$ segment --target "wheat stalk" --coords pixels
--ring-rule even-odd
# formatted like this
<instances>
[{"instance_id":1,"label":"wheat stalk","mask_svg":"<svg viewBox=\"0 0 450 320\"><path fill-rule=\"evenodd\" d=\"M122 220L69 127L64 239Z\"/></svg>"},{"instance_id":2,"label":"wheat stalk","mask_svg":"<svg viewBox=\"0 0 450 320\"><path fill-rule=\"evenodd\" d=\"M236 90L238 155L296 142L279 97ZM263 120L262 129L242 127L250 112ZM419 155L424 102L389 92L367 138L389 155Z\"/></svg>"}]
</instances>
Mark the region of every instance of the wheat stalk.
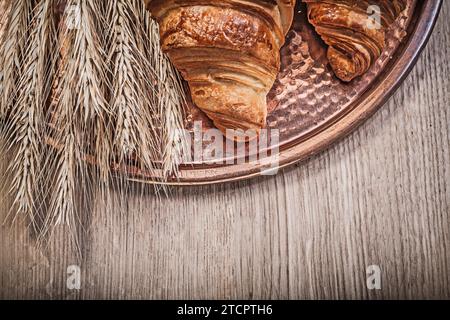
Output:
<instances>
[{"instance_id":1,"label":"wheat stalk","mask_svg":"<svg viewBox=\"0 0 450 320\"><path fill-rule=\"evenodd\" d=\"M113 100L122 97L122 102L129 100L130 109L121 109L129 113L121 116L122 112L118 114L118 129L115 137L119 139L118 145L125 147L122 155L136 150L142 161L142 155L150 153L150 159L144 159L145 167L149 168L150 162L160 158L162 164L163 180L166 180L170 174L178 175L178 168L186 145L183 133L183 108L185 104L185 92L179 74L173 67L166 55L161 51L158 25L151 17L143 2L139 0L130 1L115 1L114 10L110 10L111 25L115 27L115 38L110 49L110 54L115 54L116 60L115 66L121 67L113 78L122 86L114 86ZM126 119L135 119L134 125L126 126ZM139 150L144 144L144 139L151 142L144 150ZM134 130L141 135L132 135ZM118 89L127 94L120 94ZM129 81L123 81L127 77ZM138 101L135 97L141 97ZM135 110L140 112L134 114Z\"/></svg>"},{"instance_id":2,"label":"wheat stalk","mask_svg":"<svg viewBox=\"0 0 450 320\"><path fill-rule=\"evenodd\" d=\"M64 90L64 86L69 82L66 70L69 60L69 52L73 37L74 31L70 32L66 27L68 17L65 13L60 23L57 50L58 48L58 63L57 72L53 81L50 110L49 109L50 117L48 132L48 137L54 139L55 148L49 151L49 157L46 166L43 171L49 172L48 179L52 181L50 205L49 206L49 211L46 216L40 239L43 239L46 235L52 231L55 225L64 221L69 224L75 215L75 194L76 158L75 154L76 150L75 141L78 132L73 121L75 117L75 111L72 107L73 103L70 91Z\"/></svg>"},{"instance_id":3,"label":"wheat stalk","mask_svg":"<svg viewBox=\"0 0 450 320\"><path fill-rule=\"evenodd\" d=\"M95 154L99 171L103 182L107 182L109 176L111 148L109 129L111 112L105 94L109 86L108 73L104 40L106 27L103 17L105 1L100 0L73 0L68 2L69 7L78 8L80 26L76 30L74 40L70 54L70 62L67 66L72 81L64 90L71 88L76 95L74 108L78 108L86 126L85 131L89 134L86 140L90 143L85 152Z\"/></svg>"},{"instance_id":4,"label":"wheat stalk","mask_svg":"<svg viewBox=\"0 0 450 320\"><path fill-rule=\"evenodd\" d=\"M30 24L30 15L32 7L32 2L28 0L16 0L11 2L11 7L9 10L9 20L6 27L5 36L0 47L0 51L2 66L2 83L0 86L2 90L0 101L0 119L4 119L13 104L17 90L18 84L20 77L20 70L23 65L23 55L26 44L27 35Z\"/></svg>"},{"instance_id":5,"label":"wheat stalk","mask_svg":"<svg viewBox=\"0 0 450 320\"><path fill-rule=\"evenodd\" d=\"M100 0L68 0L64 19L66 26L61 28L60 34L64 44L65 60L61 67L62 75L59 80L59 95L69 95L64 103L69 103L65 107L73 109L76 115L74 121L79 124L85 138L83 151L96 156L102 161L97 164L102 172L109 172L109 159L105 159L103 155L107 152L109 146L96 137L102 134L106 134L106 130L109 126L110 111L106 96L106 92L109 86L108 71L106 60L104 39L106 27L102 17L104 1Z\"/></svg>"},{"instance_id":6,"label":"wheat stalk","mask_svg":"<svg viewBox=\"0 0 450 320\"><path fill-rule=\"evenodd\" d=\"M0 43L4 42L10 16L11 8L12 10L11 1L9 0L2 0L0 3ZM0 70L0 85L1 86L3 81L2 82L3 74L3 55L2 53L3 49L1 44L0 47L0 66L2 66ZM0 98L2 90L1 87L0 87Z\"/></svg>"},{"instance_id":7,"label":"wheat stalk","mask_svg":"<svg viewBox=\"0 0 450 320\"><path fill-rule=\"evenodd\" d=\"M184 89L179 75L160 48L158 25L151 18L141 0L67 0L57 37L55 33L56 21L53 8L62 0L25 0L9 1L3 0L0 5L8 4L8 24L0 27L0 36L3 40L0 46L1 77L0 82L0 118L3 118L1 134L8 139L7 149L17 148L16 156L8 170L13 176L13 188L18 211L27 212L34 227L44 219L40 234L44 240L56 224L68 224L72 229L79 226L80 209L75 206L81 193L86 201L99 186L104 191L111 174L110 166L113 159L124 165L134 154L142 168L156 174L155 162L161 159L164 179L177 172L185 146L182 133L183 123ZM50 199L47 216L43 217L37 214L37 202L48 195ZM38 192L37 184L43 185L42 192ZM6 31L2 37L2 27Z\"/></svg>"},{"instance_id":8,"label":"wheat stalk","mask_svg":"<svg viewBox=\"0 0 450 320\"><path fill-rule=\"evenodd\" d=\"M11 1L9 0L4 0L0 1L0 39L2 36L3 30L6 24L7 24L8 16L9 12L11 8Z\"/></svg>"},{"instance_id":9,"label":"wheat stalk","mask_svg":"<svg viewBox=\"0 0 450 320\"><path fill-rule=\"evenodd\" d=\"M161 156L163 180L167 180L170 175L178 176L179 172L179 167L184 153L187 147L186 138L183 133L184 124L183 117L184 107L186 104L186 93L180 76L177 70L174 68L169 59L163 52L160 44L159 27L157 22L152 19L150 14L145 8L141 1L141 5L136 10L139 23L142 29L140 33L140 41L147 58L150 64L148 68L155 73L155 81L157 94L155 96L155 101L157 116L153 118L158 120L154 125L160 127L160 140L159 147Z\"/></svg>"},{"instance_id":10,"label":"wheat stalk","mask_svg":"<svg viewBox=\"0 0 450 320\"><path fill-rule=\"evenodd\" d=\"M182 157L187 147L186 141L182 129L184 128L183 121L183 108L186 103L184 88L179 74L170 62L167 56L162 51L158 44L160 43L155 41L154 55L157 57L155 63L159 63L158 71L159 71L158 79L159 93L160 91L158 106L159 113L162 120L162 144L163 166L163 173L165 178L172 174L178 177L178 172ZM159 29L157 24L153 21L152 26L155 31Z\"/></svg>"},{"instance_id":11,"label":"wheat stalk","mask_svg":"<svg viewBox=\"0 0 450 320\"><path fill-rule=\"evenodd\" d=\"M108 71L106 66L103 43L104 35L102 20L99 16L102 12L101 7L104 1L96 0L70 0L67 4L64 16L61 23L59 44L60 56L58 76L54 86L52 100L53 121L52 125L53 129L52 133L57 150L54 159L50 164L48 171L54 172L53 176L54 184L49 212L45 223L46 233L55 225L62 222L74 228L79 215L75 207L75 202L77 191L77 186L81 184L84 198L89 198L92 191L92 183L90 179L90 169L86 161L86 155L94 155L96 164L95 168L99 168L100 178L104 181L108 180L110 162L109 155L110 143L108 134L110 111L106 100L105 93L108 86Z\"/></svg>"},{"instance_id":12,"label":"wheat stalk","mask_svg":"<svg viewBox=\"0 0 450 320\"><path fill-rule=\"evenodd\" d=\"M137 36L141 30L136 20L135 9L140 0L116 0L109 3L107 14L110 29L108 43L109 51L108 55L112 65L112 82L111 107L115 119L114 142L114 150L119 162L124 162L134 154L136 155L140 164L147 170L153 171L157 149L157 136L152 130L151 115L154 109L152 98L151 86L147 85L146 79L153 77L147 67L149 63L140 50Z\"/></svg>"},{"instance_id":13,"label":"wheat stalk","mask_svg":"<svg viewBox=\"0 0 450 320\"><path fill-rule=\"evenodd\" d=\"M9 0L5 0L0 2L0 126L1 126L3 120L5 116L5 112L6 108L3 107L3 97L4 75L4 63L5 55L3 54L5 49L4 47L7 40L9 20L10 20L10 15L12 8L12 2ZM3 148L3 144L0 145L0 149ZM0 141L1 144L4 141ZM0 132L2 128L0 128Z\"/></svg>"},{"instance_id":14,"label":"wheat stalk","mask_svg":"<svg viewBox=\"0 0 450 320\"><path fill-rule=\"evenodd\" d=\"M79 108L85 122L87 123L96 117L101 117L105 111L109 113L107 102L105 98L105 86L107 83L107 70L105 59L104 45L102 44L103 32L98 30L102 26L101 5L102 1L96 0L68 0L68 8L77 8L77 10L71 13L76 15L69 18L74 20L74 30L75 37L68 53L70 61L67 67L68 71L67 74L71 76L69 85L74 89L79 89L72 94L77 95L75 101L77 108Z\"/></svg>"},{"instance_id":15,"label":"wheat stalk","mask_svg":"<svg viewBox=\"0 0 450 320\"><path fill-rule=\"evenodd\" d=\"M163 173L165 180L172 174L178 177L179 171L179 166L181 163L183 155L187 147L186 138L182 130L184 128L183 121L183 107L186 103L184 94L179 93L184 91L180 77L166 56L160 53L160 68L159 81L160 79L159 92L161 93L158 105L160 116L162 120L162 151Z\"/></svg>"},{"instance_id":16,"label":"wheat stalk","mask_svg":"<svg viewBox=\"0 0 450 320\"><path fill-rule=\"evenodd\" d=\"M37 230L37 211L34 203L38 197L39 190L38 186L39 168L42 158L43 135L45 127L45 107L49 94L52 75L52 58L53 54L55 35L54 14L53 10L54 0L40 0L32 12L31 29L23 55L22 75L18 82L17 89L17 98L13 108L11 108L4 130L4 135L7 139L7 145L9 149L15 148L15 158L7 170L12 176L12 189L15 193L15 203L19 212L28 214L32 226Z\"/></svg>"}]
</instances>

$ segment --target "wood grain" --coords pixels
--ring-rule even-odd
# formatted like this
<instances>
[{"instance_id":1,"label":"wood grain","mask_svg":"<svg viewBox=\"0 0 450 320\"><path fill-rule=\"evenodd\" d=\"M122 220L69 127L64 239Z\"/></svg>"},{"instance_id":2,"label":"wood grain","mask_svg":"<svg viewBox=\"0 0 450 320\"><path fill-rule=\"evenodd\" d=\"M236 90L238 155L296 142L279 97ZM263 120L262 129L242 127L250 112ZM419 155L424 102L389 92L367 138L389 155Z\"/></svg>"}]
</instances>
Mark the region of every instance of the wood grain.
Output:
<instances>
[{"instance_id":1,"label":"wood grain","mask_svg":"<svg viewBox=\"0 0 450 320\"><path fill-rule=\"evenodd\" d=\"M57 232L46 250L38 250L23 223L2 226L0 237L0 299L97 298L143 299L164 298L255 298L371 299L390 298L450 298L450 81L450 24L450 2L445 0L443 10L431 41L414 70L396 94L383 109L350 136L325 152L302 164L286 170L275 177L217 186L173 189L169 199L160 199L150 194L122 198L113 190L105 201L94 203L86 216L87 231L82 238L83 260L76 259L64 229ZM370 291L366 285L366 267L375 264L382 269L382 290ZM78 264L82 271L82 288L78 291L68 290L66 284L68 265ZM10 207L10 199L5 198L0 205L0 219L4 219ZM0 172L4 172L5 163L1 163Z\"/></svg>"}]
</instances>

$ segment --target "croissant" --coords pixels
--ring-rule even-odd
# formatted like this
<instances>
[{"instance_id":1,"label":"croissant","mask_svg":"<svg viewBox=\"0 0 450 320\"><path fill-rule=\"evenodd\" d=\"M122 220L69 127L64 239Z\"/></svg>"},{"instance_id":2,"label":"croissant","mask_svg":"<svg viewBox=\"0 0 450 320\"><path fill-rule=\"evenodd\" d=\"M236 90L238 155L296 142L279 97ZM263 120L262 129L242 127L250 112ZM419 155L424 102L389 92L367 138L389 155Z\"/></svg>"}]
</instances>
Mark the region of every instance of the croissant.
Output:
<instances>
[{"instance_id":1,"label":"croissant","mask_svg":"<svg viewBox=\"0 0 450 320\"><path fill-rule=\"evenodd\" d=\"M395 21L402 11L406 9L407 0L327 0L323 1L317 0L304 0L308 7L308 18L322 38L329 47L328 52L328 59L337 77L346 82L364 74L381 55L386 45L385 39L387 30ZM379 13L379 23L370 15ZM372 7L376 11L370 11Z\"/></svg>"},{"instance_id":2,"label":"croissant","mask_svg":"<svg viewBox=\"0 0 450 320\"><path fill-rule=\"evenodd\" d=\"M258 134L266 124L267 110L266 97L275 82L280 66L280 49L285 41L285 36L293 21L295 0L146 0L147 7L160 26L161 43L163 51L167 53L172 62L189 84L193 101L214 123L217 128L226 133L227 129L237 130L236 140L240 140L244 137L239 134L240 129L244 131L253 130Z\"/></svg>"}]
</instances>

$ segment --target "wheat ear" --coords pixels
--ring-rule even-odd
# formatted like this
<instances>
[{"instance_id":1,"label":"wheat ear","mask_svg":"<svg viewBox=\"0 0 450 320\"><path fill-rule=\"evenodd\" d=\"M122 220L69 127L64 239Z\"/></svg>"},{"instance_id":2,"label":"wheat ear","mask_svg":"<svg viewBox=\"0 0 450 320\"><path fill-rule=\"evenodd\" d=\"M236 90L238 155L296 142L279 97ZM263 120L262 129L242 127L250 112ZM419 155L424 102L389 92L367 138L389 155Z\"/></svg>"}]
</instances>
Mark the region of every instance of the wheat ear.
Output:
<instances>
[{"instance_id":1,"label":"wheat ear","mask_svg":"<svg viewBox=\"0 0 450 320\"><path fill-rule=\"evenodd\" d=\"M97 167L103 181L106 182L110 173L111 138L109 132L111 111L106 96L106 91L110 86L108 77L109 73L106 60L105 42L106 26L103 15L105 8L105 2L101 0L73 0L68 2L71 7L79 8L79 19L80 26L75 31L75 38L71 54L71 62L67 67L69 71L74 68L73 77L77 79L74 83L65 89L69 89L71 87L78 96L75 100L75 108L80 107L79 111L84 119L86 133L90 133L86 140L90 144L85 151L96 156Z\"/></svg>"},{"instance_id":2,"label":"wheat ear","mask_svg":"<svg viewBox=\"0 0 450 320\"><path fill-rule=\"evenodd\" d=\"M54 0L40 0L36 5L32 13L31 26L25 50L22 54L23 58L22 75L18 82L16 102L11 110L5 124L4 133L6 137L8 150L14 148L15 156L9 167L8 171L13 178L12 183L12 189L15 194L15 204L19 213L24 213L28 214L31 224L36 228L41 221L38 221L37 209L34 203L39 196L38 179L40 175L40 169L42 158L43 140L46 118L45 110L49 95L53 70L52 60L55 41L54 6Z\"/></svg>"},{"instance_id":3,"label":"wheat ear","mask_svg":"<svg viewBox=\"0 0 450 320\"><path fill-rule=\"evenodd\" d=\"M3 51L3 45L5 40L6 42L6 37L8 24L12 7L12 2L9 0L3 0L1 1L0 2L0 103L1 105L1 100L3 89L2 91L3 81L3 65L4 67L3 58L4 58Z\"/></svg>"},{"instance_id":4,"label":"wheat ear","mask_svg":"<svg viewBox=\"0 0 450 320\"><path fill-rule=\"evenodd\" d=\"M186 102L185 98L186 94L179 74L172 64L167 56L163 53L158 41L152 41L154 45L155 64L160 64L157 68L159 81L158 86L159 97L158 102L158 108L162 123L162 144L163 166L163 173L166 179L170 175L178 176L180 163L187 146L184 131L183 112ZM152 34L159 34L159 28L156 22L152 20L151 24Z\"/></svg>"},{"instance_id":5,"label":"wheat ear","mask_svg":"<svg viewBox=\"0 0 450 320\"><path fill-rule=\"evenodd\" d=\"M123 162L135 155L140 164L147 170L153 171L155 161L158 157L158 135L152 129L151 117L155 108L152 99L152 86L147 84L148 79L153 78L146 67L149 63L139 48L138 35L141 31L134 11L136 3L142 2L137 0L117 0L110 2L107 15L110 28L108 43L109 52L108 56L112 66L112 83L111 106L114 117L114 150L119 162Z\"/></svg>"},{"instance_id":6,"label":"wheat ear","mask_svg":"<svg viewBox=\"0 0 450 320\"><path fill-rule=\"evenodd\" d=\"M160 142L159 147L161 155L163 180L165 180L172 175L177 177L179 173L179 166L182 160L182 157L187 148L186 137L183 130L184 126L183 115L186 102L186 93L180 76L178 72L173 66L168 58L162 51L160 43L159 27L156 21L152 19L150 14L145 8L142 1L139 1L141 5L137 7L137 12L142 30L140 34L144 53L149 61L149 68L154 74L154 81L156 93L154 97L154 103L156 106L156 114L153 118L160 130Z\"/></svg>"},{"instance_id":7,"label":"wheat ear","mask_svg":"<svg viewBox=\"0 0 450 320\"><path fill-rule=\"evenodd\" d=\"M79 213L75 207L76 197L78 190L86 200L93 191L89 165L87 164L86 155L93 155L96 168L101 172L101 177L106 180L109 175L110 162L108 150L111 144L108 138L104 138L107 134L110 111L105 97L105 93L108 86L108 79L103 46L104 34L100 8L104 2L100 0L70 0L67 4L64 16L60 25L60 38L59 43L60 55L58 76L54 86L52 101L52 110L54 115L52 123L53 130L52 134L57 153L50 165L55 180L49 212L45 225L49 231L55 224L62 223L75 227L75 223L79 218ZM81 184L82 190L76 189Z\"/></svg>"}]
</instances>

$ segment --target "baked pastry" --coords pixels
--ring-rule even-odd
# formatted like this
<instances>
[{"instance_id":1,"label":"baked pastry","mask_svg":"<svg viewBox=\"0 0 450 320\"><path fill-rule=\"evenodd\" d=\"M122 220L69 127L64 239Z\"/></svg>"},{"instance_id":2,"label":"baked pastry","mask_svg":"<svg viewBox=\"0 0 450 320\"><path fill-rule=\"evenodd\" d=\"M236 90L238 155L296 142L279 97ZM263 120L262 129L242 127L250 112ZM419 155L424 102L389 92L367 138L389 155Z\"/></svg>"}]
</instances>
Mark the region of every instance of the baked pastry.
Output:
<instances>
[{"instance_id":1,"label":"baked pastry","mask_svg":"<svg viewBox=\"0 0 450 320\"><path fill-rule=\"evenodd\" d=\"M402 11L406 10L407 0L322 0L304 0L308 7L308 18L329 48L328 57L330 64L339 79L348 82L365 73L381 55L386 45L385 41L387 29L394 23Z\"/></svg>"},{"instance_id":2,"label":"baked pastry","mask_svg":"<svg viewBox=\"0 0 450 320\"><path fill-rule=\"evenodd\" d=\"M285 36L291 26L294 14L295 0L145 0L152 15L159 22L162 48L168 55L172 62L189 84L193 101L214 122L215 126L225 133L227 129L254 130L257 134L266 125L267 109L266 97L275 82L280 66L280 49L285 41ZM247 137L239 134L234 139L240 140Z\"/></svg>"}]
</instances>

